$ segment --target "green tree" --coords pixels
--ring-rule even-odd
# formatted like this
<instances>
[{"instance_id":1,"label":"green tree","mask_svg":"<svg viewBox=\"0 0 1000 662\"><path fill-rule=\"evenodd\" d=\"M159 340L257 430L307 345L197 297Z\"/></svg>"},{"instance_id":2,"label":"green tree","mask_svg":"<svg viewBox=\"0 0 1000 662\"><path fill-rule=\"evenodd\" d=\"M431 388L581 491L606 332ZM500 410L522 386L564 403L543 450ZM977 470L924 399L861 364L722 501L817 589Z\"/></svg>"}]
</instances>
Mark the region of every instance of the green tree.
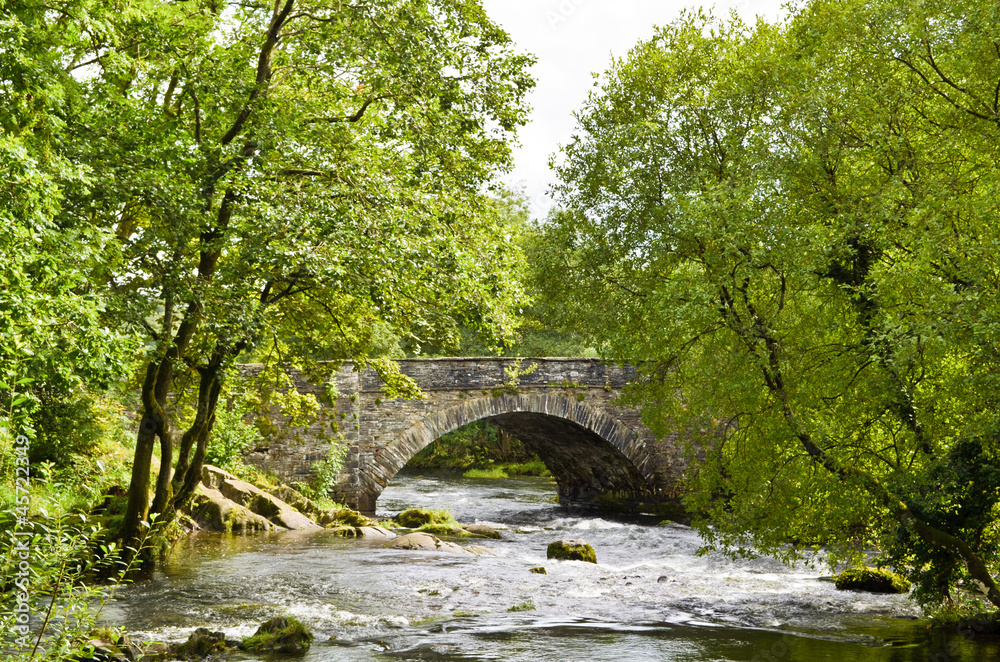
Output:
<instances>
[{"instance_id":1,"label":"green tree","mask_svg":"<svg viewBox=\"0 0 1000 662\"><path fill-rule=\"evenodd\" d=\"M525 116L523 96L533 83L526 71L530 58L513 52L509 37L490 21L476 0L374 0L346 5L328 0L146 2L112 19L113 28L84 25L94 47L69 63L87 85L66 121L74 136L66 145L72 159L92 168L92 185L74 195L69 215L77 221L114 229L122 258L107 277L121 323L143 330L147 342L140 372L142 407L123 537L134 540L148 510L168 515L189 499L198 481L227 368L242 354L271 342L281 365L294 365L298 355L283 350L303 346L340 358L370 356L373 325L432 334L459 318L503 335L512 324L511 305L520 292L503 267L513 257L485 193L492 175L509 163L508 141ZM179 416L169 398L191 392L195 411L189 421ZM151 458L158 441L161 464L151 507L147 501Z\"/></svg>"},{"instance_id":2,"label":"green tree","mask_svg":"<svg viewBox=\"0 0 1000 662\"><path fill-rule=\"evenodd\" d=\"M1000 24L993 3L814 2L801 9L784 25L726 23L689 14L615 62L579 116L580 127L559 168L563 207L547 227L546 260L571 277L552 286L552 296L577 312L576 322L610 358L643 363L647 379L633 392L654 430L712 430L695 441L689 500L708 542L737 554L763 552L796 558L800 544L828 543L832 561L860 558L870 545L918 583L916 597L927 604L948 598L961 578L999 608L997 503L1000 498L997 338L998 322L997 138Z\"/></svg>"},{"instance_id":3,"label":"green tree","mask_svg":"<svg viewBox=\"0 0 1000 662\"><path fill-rule=\"evenodd\" d=\"M64 419L73 408L84 412L78 392L86 385L98 393L123 376L134 348L127 335L109 328L105 316L108 298L87 276L107 263L112 234L88 223L73 223L63 216L68 191L89 186L91 173L87 166L68 159L61 146L67 138L65 115L80 87L64 64L86 39L76 24L63 19L70 14L98 25L112 8L86 0L61 3L59 13L38 0L4 0L0 2L0 140L0 413L0 440L28 431L37 443L36 433L58 412ZM75 415L64 421L66 427L85 422ZM11 416L19 421L11 431Z\"/></svg>"}]
</instances>

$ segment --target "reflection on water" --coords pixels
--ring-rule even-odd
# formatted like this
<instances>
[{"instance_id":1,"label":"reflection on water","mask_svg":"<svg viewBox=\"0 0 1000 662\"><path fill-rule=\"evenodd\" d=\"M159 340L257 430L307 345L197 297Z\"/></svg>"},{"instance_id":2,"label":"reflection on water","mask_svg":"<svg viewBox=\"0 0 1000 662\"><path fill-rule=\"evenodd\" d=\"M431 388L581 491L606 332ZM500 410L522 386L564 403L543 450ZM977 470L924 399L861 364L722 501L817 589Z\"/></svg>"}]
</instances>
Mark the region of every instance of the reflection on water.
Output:
<instances>
[{"instance_id":1,"label":"reflection on water","mask_svg":"<svg viewBox=\"0 0 1000 662\"><path fill-rule=\"evenodd\" d=\"M933 633L914 621L919 613L905 597L840 592L820 577L823 569L789 568L769 559L733 562L717 555L697 556L699 538L680 525L655 526L568 515L554 503L555 487L541 478L502 481L400 477L379 499L380 516L414 506L450 509L461 522L483 521L503 530L503 540L476 540L492 552L481 557L384 549L380 543L341 539L326 532L248 537L200 536L183 542L153 580L129 588L110 617L148 639L181 640L195 627L206 626L236 637L249 635L260 622L278 613L296 616L311 626L318 636L306 662L369 660L521 660L814 661L904 662L1000 660L998 640L984 637L970 639ZM597 550L598 565L545 560L547 542L567 537L584 538ZM548 575L531 574L528 568L545 565ZM534 610L507 611L530 601Z\"/></svg>"}]
</instances>

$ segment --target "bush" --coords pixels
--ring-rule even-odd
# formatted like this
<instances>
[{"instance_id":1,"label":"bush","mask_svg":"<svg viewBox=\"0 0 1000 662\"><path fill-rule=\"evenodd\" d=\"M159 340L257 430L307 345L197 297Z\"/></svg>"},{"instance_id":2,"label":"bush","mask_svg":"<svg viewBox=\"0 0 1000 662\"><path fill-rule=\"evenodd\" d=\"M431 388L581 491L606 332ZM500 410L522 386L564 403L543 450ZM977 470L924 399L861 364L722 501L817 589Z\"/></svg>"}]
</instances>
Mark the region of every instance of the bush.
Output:
<instances>
[{"instance_id":1,"label":"bush","mask_svg":"<svg viewBox=\"0 0 1000 662\"><path fill-rule=\"evenodd\" d=\"M206 451L205 463L230 471L242 462L243 454L257 445L263 440L263 436L256 426L245 422L241 413L237 411L234 406L219 407L216 413L216 419Z\"/></svg>"},{"instance_id":2,"label":"bush","mask_svg":"<svg viewBox=\"0 0 1000 662\"><path fill-rule=\"evenodd\" d=\"M124 550L108 540L105 531L88 523L79 515L34 518L29 526L11 510L0 513L0 548L5 550L0 557L0 576L9 579L0 593L0 630L7 635L0 644L0 653L23 662L53 662L68 659L87 659L89 634L94 630L103 609L132 567L122 561ZM24 596L28 598L33 621L30 633L19 617ZM17 535L28 532L30 537L24 538Z\"/></svg>"}]
</instances>

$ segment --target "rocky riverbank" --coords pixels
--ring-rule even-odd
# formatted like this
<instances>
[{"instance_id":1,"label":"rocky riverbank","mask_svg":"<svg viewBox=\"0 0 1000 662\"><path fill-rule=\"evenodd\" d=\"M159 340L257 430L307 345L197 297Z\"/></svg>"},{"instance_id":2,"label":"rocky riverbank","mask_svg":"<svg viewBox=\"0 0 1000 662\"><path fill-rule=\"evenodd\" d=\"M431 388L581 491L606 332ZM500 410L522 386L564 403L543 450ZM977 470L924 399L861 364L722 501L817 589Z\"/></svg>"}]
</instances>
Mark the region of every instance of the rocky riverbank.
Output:
<instances>
[{"instance_id":1,"label":"rocky riverbank","mask_svg":"<svg viewBox=\"0 0 1000 662\"><path fill-rule=\"evenodd\" d=\"M201 482L190 504L181 517L185 527L190 533L207 532L238 534L256 534L289 531L329 531L345 538L383 540L386 547L402 550L443 552L458 554L480 555L489 553L488 548L442 540L438 535L457 540L472 538L501 538L499 532L486 525L458 523L447 511L420 509L405 510L391 519L376 520L344 507L325 509L288 485L282 485L267 491L217 467L206 465L203 469ZM141 645L128 636L104 628L91 634L89 656L77 657L75 662L158 662L218 659L248 651L288 655L305 653L313 636L297 621L278 615L262 624L255 634L240 641L226 639L225 634L197 627L184 642L169 644L156 643Z\"/></svg>"}]
</instances>

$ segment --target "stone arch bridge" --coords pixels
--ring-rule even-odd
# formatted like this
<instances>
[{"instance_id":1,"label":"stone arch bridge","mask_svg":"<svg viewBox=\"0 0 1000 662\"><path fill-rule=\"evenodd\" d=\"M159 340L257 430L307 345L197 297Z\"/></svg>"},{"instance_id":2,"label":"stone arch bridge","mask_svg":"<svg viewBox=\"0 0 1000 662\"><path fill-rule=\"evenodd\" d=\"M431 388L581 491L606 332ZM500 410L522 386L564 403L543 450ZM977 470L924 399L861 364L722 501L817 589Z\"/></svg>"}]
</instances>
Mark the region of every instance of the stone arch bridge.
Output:
<instances>
[{"instance_id":1,"label":"stone arch bridge","mask_svg":"<svg viewBox=\"0 0 1000 662\"><path fill-rule=\"evenodd\" d=\"M348 447L345 463L332 497L362 512L372 514L382 491L414 455L445 433L477 420L490 420L519 439L540 457L555 477L561 504L647 510L676 502L683 463L672 437L659 440L641 423L638 411L615 404L623 386L635 378L635 368L608 365L596 359L564 358L439 358L399 360L400 370L414 379L427 396L422 399L388 399L382 390L383 383L373 369L355 370L348 363L330 380L337 387L335 401L323 396L331 391L323 384L312 384L300 375L294 375L300 392L312 392L325 405L317 423L305 428L288 428L279 415L274 421L282 432L246 456L247 462L278 474L283 480L308 482L313 474L313 463L326 458L332 441L342 436Z\"/></svg>"}]
</instances>

